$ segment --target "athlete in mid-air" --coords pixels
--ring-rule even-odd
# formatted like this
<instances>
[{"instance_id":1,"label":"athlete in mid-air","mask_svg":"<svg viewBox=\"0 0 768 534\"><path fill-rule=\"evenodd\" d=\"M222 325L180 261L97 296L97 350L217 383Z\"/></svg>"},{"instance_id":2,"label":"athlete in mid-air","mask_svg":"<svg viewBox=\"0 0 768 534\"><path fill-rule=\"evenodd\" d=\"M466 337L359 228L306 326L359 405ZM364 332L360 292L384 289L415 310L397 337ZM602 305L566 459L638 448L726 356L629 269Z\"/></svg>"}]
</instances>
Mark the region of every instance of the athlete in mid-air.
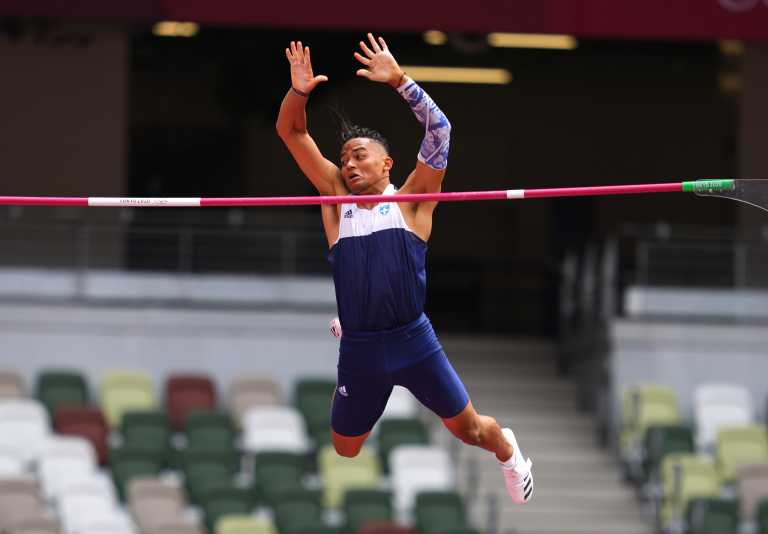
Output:
<instances>
[{"instance_id":1,"label":"athlete in mid-air","mask_svg":"<svg viewBox=\"0 0 768 534\"><path fill-rule=\"evenodd\" d=\"M439 416L448 430L464 442L494 452L504 474L507 490L514 503L527 503L533 494L532 461L524 458L512 430L500 427L494 418L476 413L465 388L440 345L424 309L426 289L425 259L436 202L392 202L398 194L440 192L448 160L451 124L429 95L401 69L383 39L368 33L368 43L360 42L360 51L353 55L362 65L356 75L391 86L403 98L425 130L415 167L399 190L389 180L394 163L386 139L378 132L342 121L340 166L325 158L308 132L305 108L310 93L328 77L313 74L309 47L293 41L285 52L290 65L291 85L281 104L276 128L294 159L321 195L382 195L380 202L324 205L321 211L333 269L338 312L341 329L337 386L332 403L331 425L333 445L340 456L355 457L378 419L382 414L394 385L406 386L420 402Z\"/></svg>"}]
</instances>

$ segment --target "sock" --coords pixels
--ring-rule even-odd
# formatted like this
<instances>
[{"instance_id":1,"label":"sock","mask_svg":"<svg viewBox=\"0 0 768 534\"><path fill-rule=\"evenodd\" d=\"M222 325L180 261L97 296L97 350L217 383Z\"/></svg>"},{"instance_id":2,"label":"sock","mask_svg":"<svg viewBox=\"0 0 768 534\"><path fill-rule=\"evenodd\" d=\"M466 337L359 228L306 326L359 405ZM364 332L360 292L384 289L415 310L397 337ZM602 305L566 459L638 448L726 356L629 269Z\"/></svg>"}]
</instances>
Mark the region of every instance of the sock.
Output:
<instances>
[{"instance_id":1,"label":"sock","mask_svg":"<svg viewBox=\"0 0 768 534\"><path fill-rule=\"evenodd\" d=\"M513 469L517 466L519 455L517 450L514 450L512 455L507 461L503 462L498 462L506 469Z\"/></svg>"}]
</instances>

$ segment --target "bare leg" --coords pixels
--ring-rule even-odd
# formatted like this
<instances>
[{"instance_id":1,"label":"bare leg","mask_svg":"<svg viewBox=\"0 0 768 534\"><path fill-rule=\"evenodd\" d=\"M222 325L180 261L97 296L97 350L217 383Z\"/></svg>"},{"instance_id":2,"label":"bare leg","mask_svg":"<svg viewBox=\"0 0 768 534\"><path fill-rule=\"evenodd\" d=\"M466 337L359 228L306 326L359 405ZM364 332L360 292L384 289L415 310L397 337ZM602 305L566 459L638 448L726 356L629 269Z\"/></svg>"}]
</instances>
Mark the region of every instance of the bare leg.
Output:
<instances>
[{"instance_id":1,"label":"bare leg","mask_svg":"<svg viewBox=\"0 0 768 534\"><path fill-rule=\"evenodd\" d=\"M477 414L470 400L464 409L457 416L442 419L445 426L457 437L467 444L480 447L494 453L499 461L504 462L510 459L514 452L512 447L502 435L501 428L493 417Z\"/></svg>"}]
</instances>

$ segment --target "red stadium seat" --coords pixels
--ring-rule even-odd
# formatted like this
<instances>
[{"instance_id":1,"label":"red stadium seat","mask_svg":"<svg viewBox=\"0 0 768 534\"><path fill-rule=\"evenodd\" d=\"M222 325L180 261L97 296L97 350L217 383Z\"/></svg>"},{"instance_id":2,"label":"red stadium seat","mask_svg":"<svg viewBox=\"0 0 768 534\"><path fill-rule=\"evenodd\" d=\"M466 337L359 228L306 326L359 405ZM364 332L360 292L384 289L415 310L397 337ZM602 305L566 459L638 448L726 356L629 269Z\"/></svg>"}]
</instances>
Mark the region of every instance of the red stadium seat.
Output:
<instances>
[{"instance_id":1,"label":"red stadium seat","mask_svg":"<svg viewBox=\"0 0 768 534\"><path fill-rule=\"evenodd\" d=\"M102 412L99 408L91 406L65 406L57 408L54 421L55 432L62 434L80 436L89 440L93 445L100 465L106 465L108 456L108 448L107 443L109 431L106 421Z\"/></svg>"},{"instance_id":2,"label":"red stadium seat","mask_svg":"<svg viewBox=\"0 0 768 534\"><path fill-rule=\"evenodd\" d=\"M166 401L167 409L172 426L176 431L182 431L185 417L191 410L210 410L215 409L217 403L215 387L211 378L205 375L171 375L166 382Z\"/></svg>"}]
</instances>

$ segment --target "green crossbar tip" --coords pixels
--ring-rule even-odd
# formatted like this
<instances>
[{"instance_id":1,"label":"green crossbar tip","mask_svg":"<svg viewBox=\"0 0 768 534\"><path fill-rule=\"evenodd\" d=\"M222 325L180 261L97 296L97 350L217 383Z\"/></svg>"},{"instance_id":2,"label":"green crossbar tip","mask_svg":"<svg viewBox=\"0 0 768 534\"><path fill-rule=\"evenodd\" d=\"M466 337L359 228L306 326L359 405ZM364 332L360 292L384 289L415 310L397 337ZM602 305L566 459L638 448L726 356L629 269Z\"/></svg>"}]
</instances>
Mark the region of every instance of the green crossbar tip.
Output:
<instances>
[{"instance_id":1,"label":"green crossbar tip","mask_svg":"<svg viewBox=\"0 0 768 534\"><path fill-rule=\"evenodd\" d=\"M699 194L712 194L721 192L732 191L735 189L735 180L731 179L707 179L702 180L683 182L682 187L683 192L691 192Z\"/></svg>"}]
</instances>

